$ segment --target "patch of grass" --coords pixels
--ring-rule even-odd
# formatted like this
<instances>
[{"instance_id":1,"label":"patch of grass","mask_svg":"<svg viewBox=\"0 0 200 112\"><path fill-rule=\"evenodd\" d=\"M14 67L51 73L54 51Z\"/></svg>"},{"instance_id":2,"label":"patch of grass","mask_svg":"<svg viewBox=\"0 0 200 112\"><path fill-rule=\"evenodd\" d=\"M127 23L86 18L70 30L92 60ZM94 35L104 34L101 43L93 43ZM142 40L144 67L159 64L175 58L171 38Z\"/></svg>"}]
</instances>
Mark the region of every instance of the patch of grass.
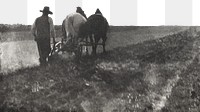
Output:
<instances>
[{"instance_id":1,"label":"patch of grass","mask_svg":"<svg viewBox=\"0 0 200 112\"><path fill-rule=\"evenodd\" d=\"M194 70L196 66L195 64L191 64L192 67L186 68L186 62L192 59L193 53L193 43L199 39L189 36L187 32L180 32L180 33L167 36L163 38L149 41L125 47L118 48L108 52L106 55L100 54L96 57L88 57L86 56L82 58L80 63L78 63L74 60L64 60L57 57L47 66L21 69L13 73L7 74L0 83L0 93L3 93L0 97L0 109L3 111L23 111L34 112L38 111L55 112L65 111L68 112L72 111L79 112L89 111L91 112L107 110L124 112L141 111L153 111L157 102L163 99L160 98L165 94L165 89L170 81L176 77L179 70L181 79L173 89L171 95L168 100L167 106L162 109L164 111L174 111L181 110L178 108L188 109L189 104L185 102L189 96L188 88L189 84L194 84L194 91L197 93L198 85L192 83L192 79L187 83L183 82L186 80L187 74ZM184 102L182 102L180 98L184 98ZM196 70L196 77L199 72ZM174 100L178 100L174 104L173 103ZM182 69L183 66L187 69Z\"/></svg>"}]
</instances>

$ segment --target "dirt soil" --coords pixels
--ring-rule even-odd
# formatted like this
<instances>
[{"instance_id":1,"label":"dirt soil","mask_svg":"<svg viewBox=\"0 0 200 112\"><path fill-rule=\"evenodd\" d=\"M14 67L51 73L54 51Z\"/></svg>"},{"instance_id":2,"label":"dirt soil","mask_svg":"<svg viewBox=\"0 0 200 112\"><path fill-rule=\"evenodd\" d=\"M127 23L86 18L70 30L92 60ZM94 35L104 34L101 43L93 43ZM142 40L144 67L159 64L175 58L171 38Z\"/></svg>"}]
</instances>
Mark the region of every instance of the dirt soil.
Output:
<instances>
[{"instance_id":1,"label":"dirt soil","mask_svg":"<svg viewBox=\"0 0 200 112\"><path fill-rule=\"evenodd\" d=\"M200 70L199 66L200 36L196 35L191 35L190 31L184 31L177 34L166 35L165 37L119 48L109 51L105 54L98 54L96 57L92 56L86 56L82 57L81 62L77 63L75 59L62 60L59 56L55 56L53 61L47 66L29 68L25 68L6 75L2 74L0 77L0 111L3 112L135 112L182 112L196 112L200 111L200 78L199 74Z\"/></svg>"}]
</instances>

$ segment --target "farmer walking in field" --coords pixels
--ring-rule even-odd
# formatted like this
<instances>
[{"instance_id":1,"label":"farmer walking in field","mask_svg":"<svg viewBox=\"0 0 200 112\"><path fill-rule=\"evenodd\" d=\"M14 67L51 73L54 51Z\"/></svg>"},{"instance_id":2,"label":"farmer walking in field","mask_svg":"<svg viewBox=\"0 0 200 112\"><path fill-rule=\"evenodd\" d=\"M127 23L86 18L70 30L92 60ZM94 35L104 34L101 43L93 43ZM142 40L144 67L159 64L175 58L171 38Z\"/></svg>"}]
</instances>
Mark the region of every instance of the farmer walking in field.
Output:
<instances>
[{"instance_id":1,"label":"farmer walking in field","mask_svg":"<svg viewBox=\"0 0 200 112\"><path fill-rule=\"evenodd\" d=\"M39 11L43 13L42 16L41 16L37 18L32 26L31 31L35 39L35 40L37 43L39 53L39 57L40 65L45 65L47 64L47 60L49 56L51 50L51 46L50 41L51 43L51 38L52 38L54 45L55 43L55 32L52 18L47 15L52 14L54 14L48 9L50 8L46 6L46 8L45 6L43 10L41 10Z\"/></svg>"}]
</instances>

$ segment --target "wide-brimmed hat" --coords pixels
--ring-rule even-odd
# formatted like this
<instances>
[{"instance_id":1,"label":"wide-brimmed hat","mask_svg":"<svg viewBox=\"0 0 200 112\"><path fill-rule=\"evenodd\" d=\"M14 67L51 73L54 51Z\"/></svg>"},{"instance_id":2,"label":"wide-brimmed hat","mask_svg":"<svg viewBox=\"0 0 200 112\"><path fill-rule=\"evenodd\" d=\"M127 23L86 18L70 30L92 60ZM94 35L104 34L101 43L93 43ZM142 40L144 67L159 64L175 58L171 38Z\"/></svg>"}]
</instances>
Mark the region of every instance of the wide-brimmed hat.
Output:
<instances>
[{"instance_id":1,"label":"wide-brimmed hat","mask_svg":"<svg viewBox=\"0 0 200 112\"><path fill-rule=\"evenodd\" d=\"M45 6L42 11L41 9L40 12L45 12L49 14L53 14L49 9L49 7L47 6Z\"/></svg>"}]
</instances>

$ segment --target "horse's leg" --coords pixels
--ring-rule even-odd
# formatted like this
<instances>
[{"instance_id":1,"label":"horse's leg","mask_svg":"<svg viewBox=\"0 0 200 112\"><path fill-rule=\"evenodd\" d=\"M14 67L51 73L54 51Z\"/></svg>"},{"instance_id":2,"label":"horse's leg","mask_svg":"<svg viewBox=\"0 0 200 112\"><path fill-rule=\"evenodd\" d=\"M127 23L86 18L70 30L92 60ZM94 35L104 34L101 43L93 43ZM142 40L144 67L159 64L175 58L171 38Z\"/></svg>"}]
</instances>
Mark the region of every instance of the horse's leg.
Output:
<instances>
[{"instance_id":1,"label":"horse's leg","mask_svg":"<svg viewBox=\"0 0 200 112\"><path fill-rule=\"evenodd\" d=\"M93 34L89 35L90 41L90 43L93 43L93 39L92 36L94 35L91 35Z\"/></svg>"},{"instance_id":2,"label":"horse's leg","mask_svg":"<svg viewBox=\"0 0 200 112\"><path fill-rule=\"evenodd\" d=\"M96 51L97 45L96 44L97 42L95 38L95 42L92 49L92 54L95 55L96 55Z\"/></svg>"},{"instance_id":3,"label":"horse's leg","mask_svg":"<svg viewBox=\"0 0 200 112\"><path fill-rule=\"evenodd\" d=\"M80 49L80 57L82 55L83 51L83 46L81 44Z\"/></svg>"},{"instance_id":4,"label":"horse's leg","mask_svg":"<svg viewBox=\"0 0 200 112\"><path fill-rule=\"evenodd\" d=\"M64 54L64 50L62 50L64 43L64 39L62 37L61 42L61 44L59 49L62 53L63 54Z\"/></svg>"},{"instance_id":5,"label":"horse's leg","mask_svg":"<svg viewBox=\"0 0 200 112\"><path fill-rule=\"evenodd\" d=\"M89 55L88 46L87 47L88 41L88 37L86 37L86 47L85 45L86 49L86 55Z\"/></svg>"},{"instance_id":6,"label":"horse's leg","mask_svg":"<svg viewBox=\"0 0 200 112\"><path fill-rule=\"evenodd\" d=\"M93 51L94 49L93 54L96 55L96 51L98 44L98 43L100 39L100 37L98 35L94 35L95 42L94 47Z\"/></svg>"},{"instance_id":7,"label":"horse's leg","mask_svg":"<svg viewBox=\"0 0 200 112\"><path fill-rule=\"evenodd\" d=\"M104 41L102 42L103 48L103 53L106 53L105 45L106 39L107 41L107 36L105 34L102 39Z\"/></svg>"},{"instance_id":8,"label":"horse's leg","mask_svg":"<svg viewBox=\"0 0 200 112\"><path fill-rule=\"evenodd\" d=\"M93 35L91 35L93 34L89 35L90 41L92 48L92 54L94 54L94 47L95 43L94 45Z\"/></svg>"}]
</instances>

